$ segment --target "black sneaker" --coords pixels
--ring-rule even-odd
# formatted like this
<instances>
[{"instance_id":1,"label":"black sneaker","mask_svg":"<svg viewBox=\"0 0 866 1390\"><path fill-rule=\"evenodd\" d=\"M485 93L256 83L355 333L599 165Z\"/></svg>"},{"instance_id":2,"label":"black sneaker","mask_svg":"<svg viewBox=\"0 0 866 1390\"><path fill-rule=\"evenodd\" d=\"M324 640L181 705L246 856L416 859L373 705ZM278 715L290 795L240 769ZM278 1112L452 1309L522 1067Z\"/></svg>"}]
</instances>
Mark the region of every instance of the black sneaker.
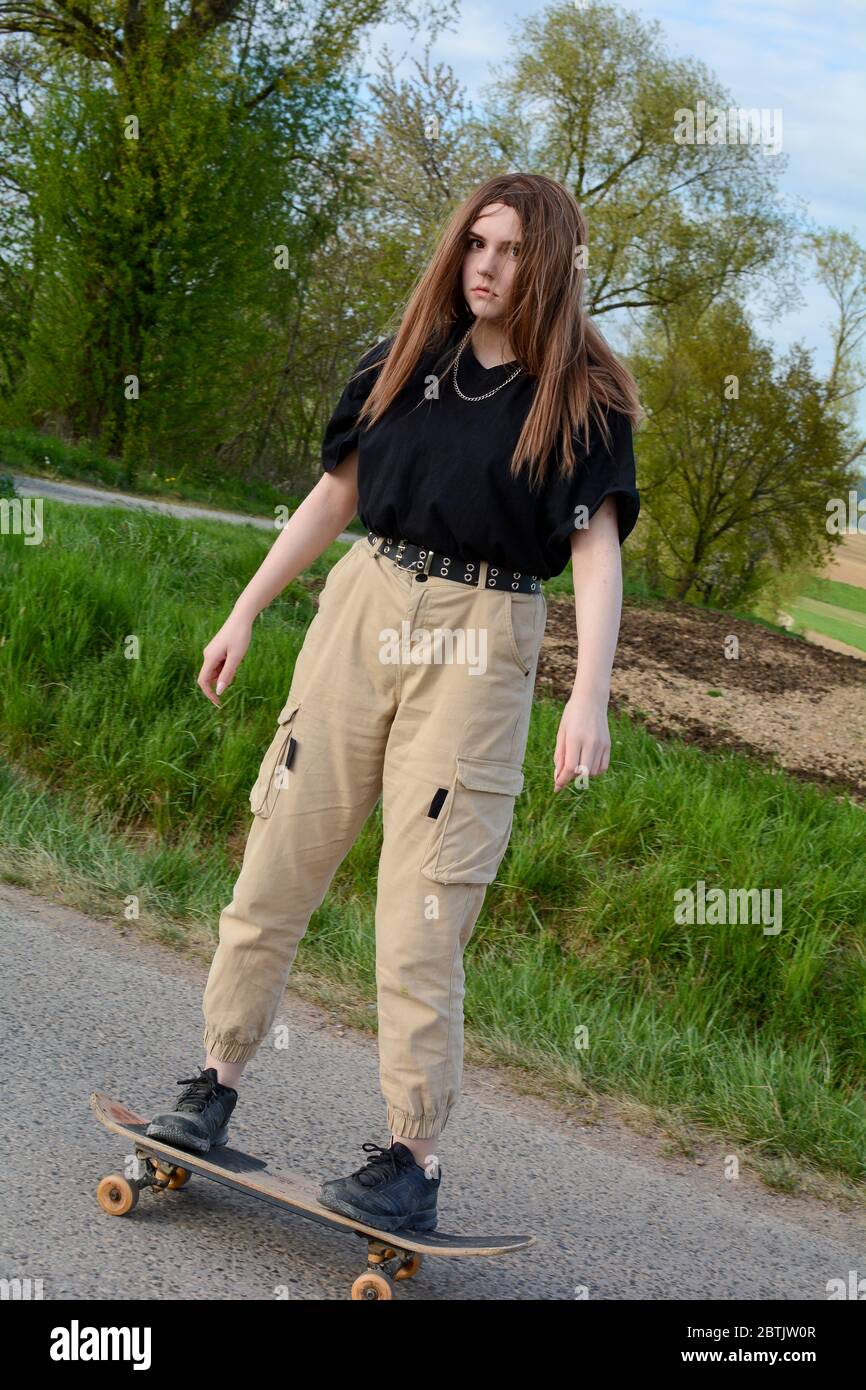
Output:
<instances>
[{"instance_id":1,"label":"black sneaker","mask_svg":"<svg viewBox=\"0 0 866 1390\"><path fill-rule=\"evenodd\" d=\"M390 1148L384 1148L374 1143L363 1143L364 1151L376 1151L372 1157L347 1177L322 1182L318 1199L320 1204L329 1210L354 1218L392 1234L403 1230L434 1231L437 1224L437 1199L441 1178L441 1168L430 1177L404 1144L396 1140Z\"/></svg>"},{"instance_id":2,"label":"black sneaker","mask_svg":"<svg viewBox=\"0 0 866 1390\"><path fill-rule=\"evenodd\" d=\"M237 1090L219 1084L215 1067L204 1070L199 1066L197 1077L180 1080L177 1084L186 1086L173 1112L157 1115L148 1124L145 1131L147 1136L162 1139L181 1148L205 1154L210 1148L226 1145L228 1138L228 1121L238 1100Z\"/></svg>"}]
</instances>

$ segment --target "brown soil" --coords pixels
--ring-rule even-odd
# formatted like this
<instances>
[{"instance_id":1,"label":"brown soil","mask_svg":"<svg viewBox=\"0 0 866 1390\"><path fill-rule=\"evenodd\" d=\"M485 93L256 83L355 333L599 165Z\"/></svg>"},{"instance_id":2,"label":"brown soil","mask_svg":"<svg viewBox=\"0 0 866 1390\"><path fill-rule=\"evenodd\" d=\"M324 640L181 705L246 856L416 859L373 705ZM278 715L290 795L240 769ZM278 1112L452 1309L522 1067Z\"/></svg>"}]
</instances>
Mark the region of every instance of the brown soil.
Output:
<instances>
[{"instance_id":1,"label":"brown soil","mask_svg":"<svg viewBox=\"0 0 866 1390\"><path fill-rule=\"evenodd\" d=\"M643 718L645 727L657 737L676 736L712 751L727 748L747 752L810 782L828 784L866 803L866 662L765 629L759 625L667 600L646 604L625 600L611 684L611 709ZM550 594L548 598L548 622L539 665L537 693L567 700L574 680L577 649L573 598ZM739 654L735 659L724 655L731 636L738 638Z\"/></svg>"},{"instance_id":2,"label":"brown soil","mask_svg":"<svg viewBox=\"0 0 866 1390\"><path fill-rule=\"evenodd\" d=\"M806 781L827 785L866 805L866 662L752 623L671 600L638 603L625 598L611 685L610 709L642 719L645 728L656 737L676 737L710 751L729 749L745 752ZM577 656L574 603L571 596L547 594L548 618L539 663L535 693L566 701L573 685ZM299 580L315 598L323 583L303 576ZM724 656L732 635L738 639L739 654L735 659Z\"/></svg>"}]
</instances>

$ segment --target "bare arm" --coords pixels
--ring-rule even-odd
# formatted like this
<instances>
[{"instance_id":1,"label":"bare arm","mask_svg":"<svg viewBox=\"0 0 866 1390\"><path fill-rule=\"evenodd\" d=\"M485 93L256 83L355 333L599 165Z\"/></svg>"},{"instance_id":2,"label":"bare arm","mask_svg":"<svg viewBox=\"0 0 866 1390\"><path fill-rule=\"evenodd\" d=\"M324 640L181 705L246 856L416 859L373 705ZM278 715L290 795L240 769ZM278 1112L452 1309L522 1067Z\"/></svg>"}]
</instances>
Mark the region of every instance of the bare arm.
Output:
<instances>
[{"instance_id":1,"label":"bare arm","mask_svg":"<svg viewBox=\"0 0 866 1390\"><path fill-rule=\"evenodd\" d=\"M609 765L610 741L607 717L611 673L621 621L622 580L616 497L610 494L600 505L587 528L575 530L571 538L572 564L578 646L578 662L572 693L563 710L554 757L554 791L559 790L583 770L589 777L604 772Z\"/></svg>"},{"instance_id":2,"label":"bare arm","mask_svg":"<svg viewBox=\"0 0 866 1390\"><path fill-rule=\"evenodd\" d=\"M294 578L317 558L346 526L357 511L357 449L353 449L334 471L325 473L291 516L254 575L238 597L228 618L203 651L204 660L197 683L207 698L219 708L217 696L230 685L249 644L255 618ZM216 695L212 689L212 682L217 679Z\"/></svg>"}]
</instances>

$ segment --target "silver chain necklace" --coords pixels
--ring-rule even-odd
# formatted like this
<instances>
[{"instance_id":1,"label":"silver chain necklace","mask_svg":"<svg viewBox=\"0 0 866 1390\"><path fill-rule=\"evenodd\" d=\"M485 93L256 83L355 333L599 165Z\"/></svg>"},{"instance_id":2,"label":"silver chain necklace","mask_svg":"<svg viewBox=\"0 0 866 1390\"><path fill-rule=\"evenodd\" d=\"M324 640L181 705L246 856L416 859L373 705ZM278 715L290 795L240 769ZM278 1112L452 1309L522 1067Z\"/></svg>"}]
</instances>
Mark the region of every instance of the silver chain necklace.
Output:
<instances>
[{"instance_id":1,"label":"silver chain necklace","mask_svg":"<svg viewBox=\"0 0 866 1390\"><path fill-rule=\"evenodd\" d=\"M461 390L457 381L457 369L460 358L472 331L471 326L462 340L453 367L453 382L456 393L462 399L469 402L481 401L491 396L508 384L523 370L520 366L504 381L489 391L477 396L467 396Z\"/></svg>"}]
</instances>

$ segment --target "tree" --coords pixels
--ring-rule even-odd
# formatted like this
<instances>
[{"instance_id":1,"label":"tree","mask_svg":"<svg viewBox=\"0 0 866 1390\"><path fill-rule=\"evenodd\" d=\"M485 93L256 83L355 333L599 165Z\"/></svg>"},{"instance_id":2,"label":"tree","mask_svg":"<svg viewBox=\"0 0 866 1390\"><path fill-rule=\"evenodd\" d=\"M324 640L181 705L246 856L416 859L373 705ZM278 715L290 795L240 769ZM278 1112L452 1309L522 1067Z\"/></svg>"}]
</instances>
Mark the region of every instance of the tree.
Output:
<instances>
[{"instance_id":1,"label":"tree","mask_svg":"<svg viewBox=\"0 0 866 1390\"><path fill-rule=\"evenodd\" d=\"M608 5L556 4L524 22L501 74L486 88L484 109L473 109L447 65L431 67L427 51L409 78L398 81L387 54L381 59L379 79L370 82L371 103L360 111L359 152L371 172L366 205L355 225L359 254L349 264L348 301L367 306L362 322L389 323L429 257L444 220L469 191L492 173L522 168L549 175L571 189L587 216L589 233L587 308L596 317L619 312L640 321L653 313L683 305L698 316L718 299L760 288L768 307L790 306L798 296L795 252L799 233L778 191L779 158L769 158L751 145L683 145L674 141L675 113L702 100L728 107L730 99L703 65L668 56L658 26Z\"/></svg>"},{"instance_id":2,"label":"tree","mask_svg":"<svg viewBox=\"0 0 866 1390\"><path fill-rule=\"evenodd\" d=\"M819 281L827 291L837 310L837 319L832 328L832 365L825 384L825 402L833 406L853 429L855 425L854 400L866 383L861 349L866 331L866 252L850 234L830 228L808 234L806 241L814 255ZM866 452L866 442L860 432L852 442L846 461L853 462Z\"/></svg>"},{"instance_id":3,"label":"tree","mask_svg":"<svg viewBox=\"0 0 866 1390\"><path fill-rule=\"evenodd\" d=\"M13 47L17 71L30 77L32 110L6 100L3 147L24 152L17 169L28 218L25 237L8 216L0 229L0 292L17 309L16 328L30 310L23 342L0 329L7 419L27 417L93 439L124 457L131 473L144 462L167 463L178 472L177 456L201 460L242 439L233 461L262 457L286 359L291 355L310 257L353 194L339 161L354 114L346 66L354 59L364 27L394 13L412 14L411 0L345 0L312 8L298 0L194 0L132 0L87 4L58 0L54 3L0 3L0 31L22 37Z\"/></svg>"},{"instance_id":4,"label":"tree","mask_svg":"<svg viewBox=\"0 0 866 1390\"><path fill-rule=\"evenodd\" d=\"M848 430L811 365L811 354L798 344L778 363L769 345L758 341L738 301L730 299L692 316L685 308L655 319L629 363L637 373L648 418L638 440L643 521L639 541L649 571L678 597L729 607L742 604L759 593L775 571L797 563L824 564L836 540L826 529L828 500L846 497L854 478Z\"/></svg>"}]
</instances>

